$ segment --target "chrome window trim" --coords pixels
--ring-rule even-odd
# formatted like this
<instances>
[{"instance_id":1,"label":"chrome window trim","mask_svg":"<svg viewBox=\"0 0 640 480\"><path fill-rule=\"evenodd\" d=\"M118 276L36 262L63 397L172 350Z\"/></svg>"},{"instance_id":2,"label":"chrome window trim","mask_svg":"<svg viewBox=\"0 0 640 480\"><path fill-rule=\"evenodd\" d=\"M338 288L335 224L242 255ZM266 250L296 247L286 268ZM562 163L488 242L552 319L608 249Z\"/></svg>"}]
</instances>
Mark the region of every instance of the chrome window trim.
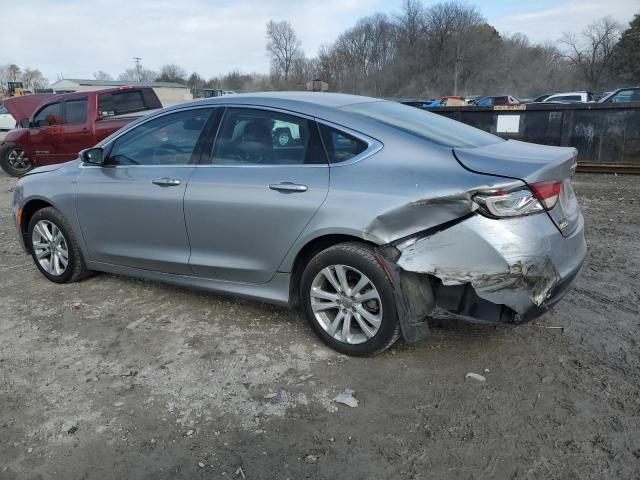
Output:
<instances>
[{"instance_id":1,"label":"chrome window trim","mask_svg":"<svg viewBox=\"0 0 640 480\"><path fill-rule=\"evenodd\" d=\"M173 167L224 168L272 168L277 167L284 168L293 167L316 168L320 167L331 168L347 166L361 161L379 152L384 146L382 142L350 128L324 119L282 108L261 105L229 103L228 102L212 105L186 105L182 107L175 107L170 110L157 112L139 122L124 128L114 137L99 147L106 148L111 145L121 137L136 128L160 117L189 110L224 108L240 108L266 110L296 116L328 126L344 132L367 143L368 147L361 153L345 161L331 164L327 158L327 163L317 164L267 165L215 165L211 164L205 165L199 164L173 165ZM79 168L119 168L142 167L166 168L168 166L156 165L121 165L109 166L87 165L82 163ZM214 143L217 138L217 131Z\"/></svg>"}]
</instances>

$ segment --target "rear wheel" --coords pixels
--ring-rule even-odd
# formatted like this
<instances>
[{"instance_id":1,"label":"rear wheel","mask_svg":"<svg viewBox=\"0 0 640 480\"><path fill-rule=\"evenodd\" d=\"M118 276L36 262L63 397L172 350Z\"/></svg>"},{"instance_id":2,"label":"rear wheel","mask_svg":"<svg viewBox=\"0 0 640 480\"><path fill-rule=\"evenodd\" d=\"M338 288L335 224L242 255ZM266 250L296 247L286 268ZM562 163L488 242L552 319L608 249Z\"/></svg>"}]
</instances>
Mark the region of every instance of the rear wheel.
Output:
<instances>
[{"instance_id":1,"label":"rear wheel","mask_svg":"<svg viewBox=\"0 0 640 480\"><path fill-rule=\"evenodd\" d=\"M340 352L351 355L362 356L374 355L387 349L399 338L400 332L392 286L375 256L372 248L365 244L353 243L345 243L328 248L315 256L306 267L302 277L301 288L301 295L305 316L314 330L325 343Z\"/></svg>"},{"instance_id":2,"label":"rear wheel","mask_svg":"<svg viewBox=\"0 0 640 480\"><path fill-rule=\"evenodd\" d=\"M33 168L29 158L26 155L24 151L20 146L10 142L0 145L0 167L7 173L12 176L18 177L23 175Z\"/></svg>"},{"instance_id":3,"label":"rear wheel","mask_svg":"<svg viewBox=\"0 0 640 480\"><path fill-rule=\"evenodd\" d=\"M70 283L79 280L87 275L87 270L76 238L70 226L64 217L56 209L48 207L35 212L29 223L28 230L28 239L33 259L37 267L44 276L55 283Z\"/></svg>"}]
</instances>

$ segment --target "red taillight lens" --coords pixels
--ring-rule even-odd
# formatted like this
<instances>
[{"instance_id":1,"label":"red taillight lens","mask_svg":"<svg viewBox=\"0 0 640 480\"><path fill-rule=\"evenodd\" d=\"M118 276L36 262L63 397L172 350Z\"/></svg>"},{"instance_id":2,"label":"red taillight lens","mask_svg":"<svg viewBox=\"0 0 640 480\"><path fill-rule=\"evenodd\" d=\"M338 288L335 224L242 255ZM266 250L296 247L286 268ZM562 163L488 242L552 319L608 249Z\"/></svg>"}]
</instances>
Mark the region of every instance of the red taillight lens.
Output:
<instances>
[{"instance_id":1,"label":"red taillight lens","mask_svg":"<svg viewBox=\"0 0 640 480\"><path fill-rule=\"evenodd\" d=\"M562 188L562 182L541 182L539 183L531 184L530 188L546 210L550 210L557 204Z\"/></svg>"}]
</instances>

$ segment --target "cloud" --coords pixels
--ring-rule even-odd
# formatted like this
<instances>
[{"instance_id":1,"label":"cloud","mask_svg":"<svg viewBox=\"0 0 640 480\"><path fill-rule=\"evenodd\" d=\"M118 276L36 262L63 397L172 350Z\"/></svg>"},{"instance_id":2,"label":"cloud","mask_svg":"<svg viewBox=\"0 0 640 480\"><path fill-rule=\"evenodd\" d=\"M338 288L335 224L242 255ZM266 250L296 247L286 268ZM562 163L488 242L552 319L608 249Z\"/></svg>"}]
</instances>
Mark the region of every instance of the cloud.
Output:
<instances>
[{"instance_id":1,"label":"cloud","mask_svg":"<svg viewBox=\"0 0 640 480\"><path fill-rule=\"evenodd\" d=\"M626 28L634 13L638 13L639 9L638 0L609 0L605 2L601 0L583 0L566 2L554 7L542 9L533 9L529 11L490 19L491 23L502 33L524 33L532 40L537 42L556 41L561 37L563 32L581 32L587 25L604 16L611 16Z\"/></svg>"},{"instance_id":2,"label":"cloud","mask_svg":"<svg viewBox=\"0 0 640 480\"><path fill-rule=\"evenodd\" d=\"M165 63L178 63L189 72L196 71L207 77L238 69L245 72L268 71L268 59L265 52L266 24L269 20L289 20L301 39L306 53L315 54L321 44L333 41L340 32L353 25L360 16L371 14L377 10L379 0L279 0L251 0L242 2L202 0L56 0L33 0L12 6L12 16L25 27L18 35L5 28L0 31L3 63L10 62L39 69L53 81L59 73L68 78L91 78L94 71L104 70L115 76L133 65L133 56L142 57L143 67L157 70Z\"/></svg>"}]
</instances>

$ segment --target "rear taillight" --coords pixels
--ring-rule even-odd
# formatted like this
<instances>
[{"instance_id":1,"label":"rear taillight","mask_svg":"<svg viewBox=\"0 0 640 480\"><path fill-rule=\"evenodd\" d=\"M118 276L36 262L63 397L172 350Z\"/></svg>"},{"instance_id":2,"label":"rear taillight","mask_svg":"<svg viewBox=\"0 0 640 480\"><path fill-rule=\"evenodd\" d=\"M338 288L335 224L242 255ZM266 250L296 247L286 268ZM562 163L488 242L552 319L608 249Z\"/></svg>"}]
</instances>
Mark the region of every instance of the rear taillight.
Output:
<instances>
[{"instance_id":1,"label":"rear taillight","mask_svg":"<svg viewBox=\"0 0 640 480\"><path fill-rule=\"evenodd\" d=\"M473 197L481 212L486 215L494 218L522 216L544 211L544 207L532 192L527 187L510 192L494 192L478 193Z\"/></svg>"},{"instance_id":2,"label":"rear taillight","mask_svg":"<svg viewBox=\"0 0 640 480\"><path fill-rule=\"evenodd\" d=\"M473 198L481 213L494 218L522 216L540 212L547 210L551 210L557 203L560 195L562 184L561 182L540 182L520 189L507 192L499 191L479 192Z\"/></svg>"},{"instance_id":3,"label":"rear taillight","mask_svg":"<svg viewBox=\"0 0 640 480\"><path fill-rule=\"evenodd\" d=\"M551 181L547 182L542 182L529 185L535 195L547 211L552 209L558 201L560 196L562 186L562 182L556 182Z\"/></svg>"}]
</instances>

